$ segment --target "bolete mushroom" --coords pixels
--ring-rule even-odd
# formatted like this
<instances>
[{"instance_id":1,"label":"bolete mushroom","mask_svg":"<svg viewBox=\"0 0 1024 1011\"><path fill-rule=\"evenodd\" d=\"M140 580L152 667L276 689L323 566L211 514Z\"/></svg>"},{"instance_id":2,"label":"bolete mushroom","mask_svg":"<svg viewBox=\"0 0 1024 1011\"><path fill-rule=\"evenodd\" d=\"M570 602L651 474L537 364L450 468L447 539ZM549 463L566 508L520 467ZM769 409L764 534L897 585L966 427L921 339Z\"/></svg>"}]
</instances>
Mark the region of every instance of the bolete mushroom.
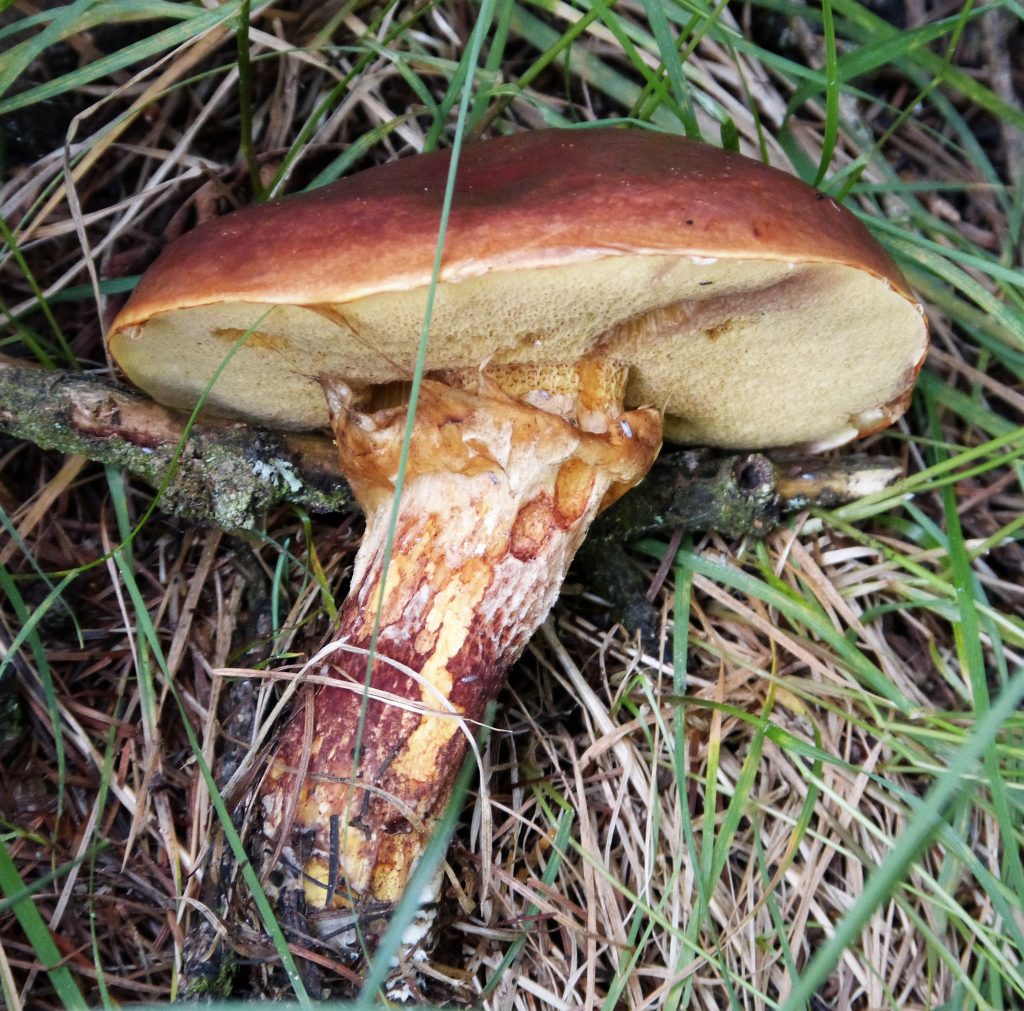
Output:
<instances>
[{"instance_id":1,"label":"bolete mushroom","mask_svg":"<svg viewBox=\"0 0 1024 1011\"><path fill-rule=\"evenodd\" d=\"M342 684L319 687L283 732L262 790L265 838L283 854L273 882L305 900L311 927L337 952L353 951L357 924L366 943L404 887L466 755L467 736L554 601L571 560L596 512L641 480L666 438L721 447L833 446L888 425L904 411L928 341L923 314L899 271L854 215L803 182L753 160L674 136L628 129L535 132L468 145L462 153L429 329L429 341L390 555L388 536L413 369L432 275L449 154L427 154L374 168L313 192L224 216L175 241L146 274L109 332L109 350L130 379L164 404L189 409L206 393L205 410L275 428L333 427L343 470L366 515L366 531L322 671ZM363 700L368 651L373 651L370 700ZM240 346L209 390L211 379L238 342Z\"/></svg>"}]
</instances>

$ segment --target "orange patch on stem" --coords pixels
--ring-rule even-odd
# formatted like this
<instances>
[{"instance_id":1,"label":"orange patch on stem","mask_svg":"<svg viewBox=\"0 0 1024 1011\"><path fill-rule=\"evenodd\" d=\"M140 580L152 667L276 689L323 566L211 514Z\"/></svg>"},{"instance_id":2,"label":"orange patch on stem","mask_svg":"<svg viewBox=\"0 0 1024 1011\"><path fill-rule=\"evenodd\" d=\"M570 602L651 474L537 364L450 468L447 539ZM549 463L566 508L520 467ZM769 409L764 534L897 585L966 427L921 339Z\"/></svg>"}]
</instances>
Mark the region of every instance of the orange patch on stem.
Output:
<instances>
[{"instance_id":1,"label":"orange patch on stem","mask_svg":"<svg viewBox=\"0 0 1024 1011\"><path fill-rule=\"evenodd\" d=\"M523 561L537 557L556 527L550 494L543 492L526 505L518 515L512 529L510 540L510 553L516 558Z\"/></svg>"},{"instance_id":2,"label":"orange patch on stem","mask_svg":"<svg viewBox=\"0 0 1024 1011\"><path fill-rule=\"evenodd\" d=\"M565 530L578 520L589 506L596 478L596 469L575 457L563 463L559 470L555 485L555 510L559 526Z\"/></svg>"}]
</instances>

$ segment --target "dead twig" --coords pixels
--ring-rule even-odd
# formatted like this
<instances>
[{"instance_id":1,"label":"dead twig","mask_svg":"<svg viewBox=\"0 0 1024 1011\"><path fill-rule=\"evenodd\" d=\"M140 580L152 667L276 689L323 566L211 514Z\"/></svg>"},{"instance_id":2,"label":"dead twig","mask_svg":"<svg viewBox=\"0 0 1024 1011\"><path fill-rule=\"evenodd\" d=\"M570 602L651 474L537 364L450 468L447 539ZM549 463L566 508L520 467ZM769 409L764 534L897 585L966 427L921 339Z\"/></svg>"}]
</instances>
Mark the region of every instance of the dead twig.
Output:
<instances>
[{"instance_id":1,"label":"dead twig","mask_svg":"<svg viewBox=\"0 0 1024 1011\"><path fill-rule=\"evenodd\" d=\"M212 522L228 529L255 527L271 506L288 500L316 512L337 511L353 504L346 484L341 476L331 440L325 436L272 432L237 423L205 420L187 430L187 416L171 411L118 384L90 375L26 367L10 359L0 359L0 430L44 448L81 456L126 469L161 490L160 508L188 519Z\"/></svg>"}]
</instances>

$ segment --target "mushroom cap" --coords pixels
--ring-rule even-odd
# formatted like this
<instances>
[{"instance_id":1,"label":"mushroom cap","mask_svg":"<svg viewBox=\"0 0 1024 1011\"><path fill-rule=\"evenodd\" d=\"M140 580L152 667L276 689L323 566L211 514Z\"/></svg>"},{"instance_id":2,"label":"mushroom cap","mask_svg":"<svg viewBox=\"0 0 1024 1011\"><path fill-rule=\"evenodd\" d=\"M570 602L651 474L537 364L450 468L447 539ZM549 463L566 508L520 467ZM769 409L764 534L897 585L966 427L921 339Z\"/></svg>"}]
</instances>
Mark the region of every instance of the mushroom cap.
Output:
<instances>
[{"instance_id":1,"label":"mushroom cap","mask_svg":"<svg viewBox=\"0 0 1024 1011\"><path fill-rule=\"evenodd\" d=\"M531 132L467 145L460 158L430 327L427 371L518 365L542 387L550 370L589 355L603 355L629 365L626 406L649 404L663 410L668 438L718 446L834 445L889 424L903 412L928 345L924 315L897 268L854 215L798 179L749 158L675 136L628 128ZM110 353L132 381L168 406L193 408L230 352L235 351L207 395L207 410L278 428L315 428L328 424L319 376L333 374L358 389L411 377L431 283L450 154L440 152L393 161L300 196L252 207L208 222L171 244L145 275L108 333Z\"/></svg>"}]
</instances>

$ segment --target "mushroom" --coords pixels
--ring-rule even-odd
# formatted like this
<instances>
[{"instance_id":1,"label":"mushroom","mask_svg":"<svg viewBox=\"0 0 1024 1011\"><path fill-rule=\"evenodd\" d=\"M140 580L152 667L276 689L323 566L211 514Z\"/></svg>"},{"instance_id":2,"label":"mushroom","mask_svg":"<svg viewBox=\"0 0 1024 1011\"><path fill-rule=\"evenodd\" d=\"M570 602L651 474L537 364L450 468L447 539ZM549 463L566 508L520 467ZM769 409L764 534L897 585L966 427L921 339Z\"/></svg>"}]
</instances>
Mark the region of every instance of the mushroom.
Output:
<instances>
[{"instance_id":1,"label":"mushroom","mask_svg":"<svg viewBox=\"0 0 1024 1011\"><path fill-rule=\"evenodd\" d=\"M634 129L532 132L468 145L459 163L401 495L395 504L409 394L432 277L449 154L435 153L392 162L307 194L226 215L174 241L144 277L109 332L109 350L131 380L165 405L191 410L202 396L209 412L281 429L333 428L342 469L367 519L348 594L317 672L330 677L292 714L261 789L266 846L281 856L270 882L305 903L311 928L339 955L369 945L402 891L451 790L471 732L556 597L571 560L596 512L643 479L665 438L719 447L833 447L892 423L905 409L928 343L923 314L899 271L853 214L799 180L751 159L678 137Z\"/></svg>"}]
</instances>

